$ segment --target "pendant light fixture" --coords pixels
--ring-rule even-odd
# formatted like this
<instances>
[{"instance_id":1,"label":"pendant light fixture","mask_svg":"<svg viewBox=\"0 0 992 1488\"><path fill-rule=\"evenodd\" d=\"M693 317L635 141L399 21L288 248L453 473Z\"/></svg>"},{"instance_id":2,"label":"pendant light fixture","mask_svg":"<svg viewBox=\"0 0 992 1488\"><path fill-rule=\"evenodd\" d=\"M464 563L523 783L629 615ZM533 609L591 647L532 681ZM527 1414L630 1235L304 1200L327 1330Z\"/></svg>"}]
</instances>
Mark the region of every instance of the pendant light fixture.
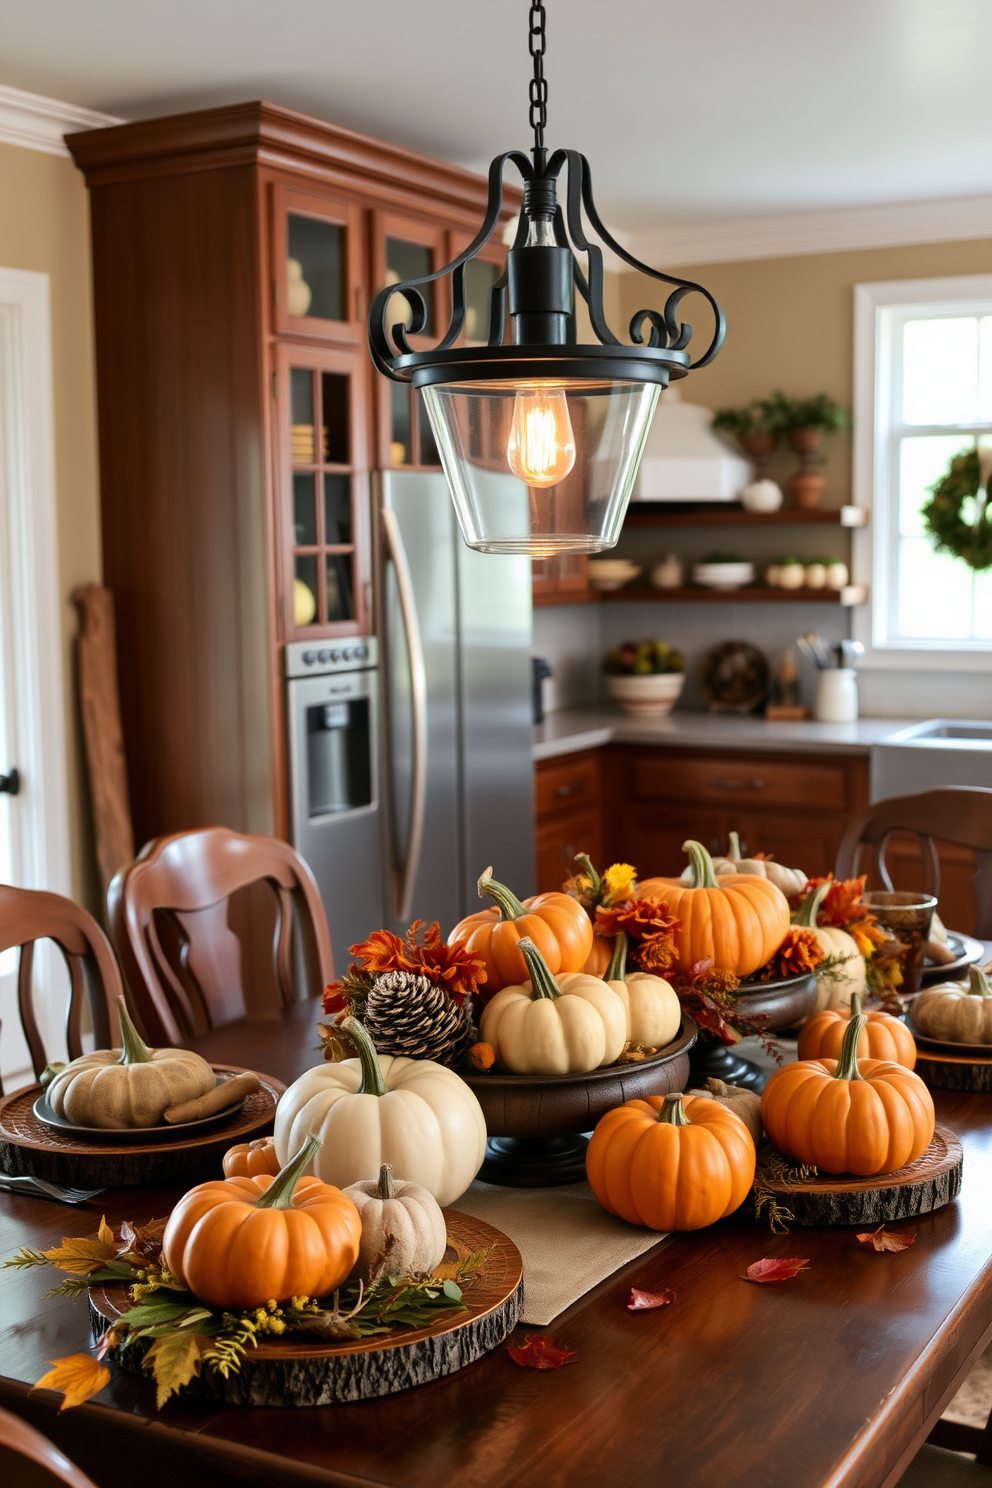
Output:
<instances>
[{"instance_id":1,"label":"pendant light fixture","mask_svg":"<svg viewBox=\"0 0 992 1488\"><path fill-rule=\"evenodd\" d=\"M534 73L530 86L530 121L535 140L529 156L518 150L498 155L490 165L487 215L476 237L451 263L428 276L385 286L374 299L369 314L369 352L380 373L421 390L466 544L485 553L527 553L535 557L599 552L615 545L660 392L670 382L711 361L721 346L726 325L719 305L704 287L645 266L624 250L603 227L594 203L586 156L569 150L546 151L545 6L531 3L529 41ZM492 286L487 345L458 346L466 321L466 266L497 231L503 204L503 171L509 161L523 180L523 204L505 270ZM628 326L632 344L622 344L607 324L603 309L603 259L601 247L586 238L585 222L622 261L647 276L673 286L662 310L638 310ZM418 287L450 277L451 315L447 330L432 351L413 351L407 339L427 326L427 304ZM701 293L711 308L716 324L710 345L694 363L687 352L693 328L679 319L680 304L689 293ZM596 344L574 343L574 291L585 300ZM404 303L405 323L388 325L397 304ZM558 202L558 180L563 180L564 208Z\"/></svg>"}]
</instances>

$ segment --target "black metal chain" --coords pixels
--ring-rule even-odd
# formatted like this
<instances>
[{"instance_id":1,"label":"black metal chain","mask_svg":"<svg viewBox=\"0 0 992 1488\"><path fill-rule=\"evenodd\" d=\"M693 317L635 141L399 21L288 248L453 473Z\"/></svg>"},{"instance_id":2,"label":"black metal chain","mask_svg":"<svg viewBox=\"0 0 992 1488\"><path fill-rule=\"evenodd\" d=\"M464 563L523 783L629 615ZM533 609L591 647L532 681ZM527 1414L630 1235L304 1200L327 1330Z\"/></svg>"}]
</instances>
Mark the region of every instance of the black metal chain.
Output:
<instances>
[{"instance_id":1,"label":"black metal chain","mask_svg":"<svg viewBox=\"0 0 992 1488\"><path fill-rule=\"evenodd\" d=\"M534 133L534 150L541 150L544 146L544 131L547 121L547 82L544 76L543 61L546 48L545 27L546 23L545 6L538 0L531 1L529 23L529 48L533 61L533 76L529 86L530 109L529 121Z\"/></svg>"}]
</instances>

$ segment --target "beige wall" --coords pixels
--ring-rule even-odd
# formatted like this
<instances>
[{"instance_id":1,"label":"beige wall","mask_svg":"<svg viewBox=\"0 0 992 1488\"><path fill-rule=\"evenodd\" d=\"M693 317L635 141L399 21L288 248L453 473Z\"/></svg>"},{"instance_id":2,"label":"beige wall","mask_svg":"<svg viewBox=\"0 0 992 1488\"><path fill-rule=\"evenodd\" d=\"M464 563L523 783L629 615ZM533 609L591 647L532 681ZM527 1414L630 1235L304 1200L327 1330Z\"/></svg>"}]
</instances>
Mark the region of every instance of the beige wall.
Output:
<instances>
[{"instance_id":1,"label":"beige wall","mask_svg":"<svg viewBox=\"0 0 992 1488\"><path fill-rule=\"evenodd\" d=\"M95 393L87 191L81 175L67 158L0 143L0 266L47 273L50 277L53 352L60 616L63 639L64 690L66 707L72 892L96 909L98 892L92 852L88 799L84 779L73 684L72 643L77 615L68 597L76 584L101 581Z\"/></svg>"}]
</instances>

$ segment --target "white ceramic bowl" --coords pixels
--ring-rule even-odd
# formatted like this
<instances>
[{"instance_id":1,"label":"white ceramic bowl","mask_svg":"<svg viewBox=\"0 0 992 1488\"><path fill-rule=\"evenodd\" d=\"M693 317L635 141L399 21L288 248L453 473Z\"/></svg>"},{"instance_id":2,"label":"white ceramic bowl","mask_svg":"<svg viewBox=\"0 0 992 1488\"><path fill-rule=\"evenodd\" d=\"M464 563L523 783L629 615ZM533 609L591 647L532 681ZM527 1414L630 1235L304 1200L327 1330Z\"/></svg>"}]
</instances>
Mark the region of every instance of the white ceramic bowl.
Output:
<instances>
[{"instance_id":1,"label":"white ceramic bowl","mask_svg":"<svg viewBox=\"0 0 992 1488\"><path fill-rule=\"evenodd\" d=\"M641 675L609 675L607 679L610 696L616 701L623 712L631 716L663 716L670 713L682 690L685 678L684 673L661 673Z\"/></svg>"},{"instance_id":2,"label":"white ceramic bowl","mask_svg":"<svg viewBox=\"0 0 992 1488\"><path fill-rule=\"evenodd\" d=\"M627 560L604 560L590 559L588 563L589 582L594 588L602 590L616 590L625 585L642 572L641 566Z\"/></svg>"},{"instance_id":3,"label":"white ceramic bowl","mask_svg":"<svg viewBox=\"0 0 992 1488\"><path fill-rule=\"evenodd\" d=\"M698 563L693 566L692 575L694 582L701 586L718 589L736 589L753 581L755 574L754 564L749 562L737 562L733 563Z\"/></svg>"}]
</instances>

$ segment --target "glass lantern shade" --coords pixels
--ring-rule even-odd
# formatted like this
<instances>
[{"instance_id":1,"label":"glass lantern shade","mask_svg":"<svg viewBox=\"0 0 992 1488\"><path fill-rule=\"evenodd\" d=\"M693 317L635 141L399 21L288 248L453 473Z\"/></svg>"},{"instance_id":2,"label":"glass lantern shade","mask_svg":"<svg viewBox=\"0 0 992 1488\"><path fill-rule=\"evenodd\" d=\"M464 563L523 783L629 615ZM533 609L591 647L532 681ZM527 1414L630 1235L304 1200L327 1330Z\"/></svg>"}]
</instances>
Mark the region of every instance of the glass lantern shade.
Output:
<instances>
[{"instance_id":1,"label":"glass lantern shade","mask_svg":"<svg viewBox=\"0 0 992 1488\"><path fill-rule=\"evenodd\" d=\"M563 378L559 380L450 382L421 388L465 543L481 552L527 554L540 559L568 553L596 553L615 546L660 392L657 382Z\"/></svg>"}]
</instances>

